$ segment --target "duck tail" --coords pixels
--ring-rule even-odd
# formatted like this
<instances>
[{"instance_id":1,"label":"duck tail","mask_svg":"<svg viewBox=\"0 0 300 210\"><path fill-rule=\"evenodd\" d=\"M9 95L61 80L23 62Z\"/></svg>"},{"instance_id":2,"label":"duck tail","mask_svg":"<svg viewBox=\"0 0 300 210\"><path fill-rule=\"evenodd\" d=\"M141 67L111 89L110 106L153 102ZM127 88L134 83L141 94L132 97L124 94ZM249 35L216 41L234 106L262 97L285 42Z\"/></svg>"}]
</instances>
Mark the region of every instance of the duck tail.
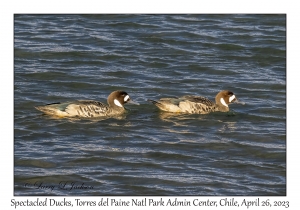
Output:
<instances>
[{"instance_id":1,"label":"duck tail","mask_svg":"<svg viewBox=\"0 0 300 210\"><path fill-rule=\"evenodd\" d=\"M36 109L46 114L51 115L55 115L57 111L51 107L47 106L35 106Z\"/></svg>"},{"instance_id":2,"label":"duck tail","mask_svg":"<svg viewBox=\"0 0 300 210\"><path fill-rule=\"evenodd\" d=\"M51 103L53 104L48 104L44 106L35 106L34 108L44 113L49 115L64 116L68 116L68 113L63 110L60 110L57 106L61 104L59 103Z\"/></svg>"},{"instance_id":3,"label":"duck tail","mask_svg":"<svg viewBox=\"0 0 300 210\"><path fill-rule=\"evenodd\" d=\"M34 108L46 114L50 114L51 115L55 113L54 110L47 108L49 107L41 106L35 106Z\"/></svg>"},{"instance_id":4,"label":"duck tail","mask_svg":"<svg viewBox=\"0 0 300 210\"><path fill-rule=\"evenodd\" d=\"M157 106L158 105L162 105L162 104L154 100L148 99L147 101L152 103L153 104Z\"/></svg>"},{"instance_id":5,"label":"duck tail","mask_svg":"<svg viewBox=\"0 0 300 210\"><path fill-rule=\"evenodd\" d=\"M149 99L147 99L147 101L152 103L156 103L156 101Z\"/></svg>"},{"instance_id":6,"label":"duck tail","mask_svg":"<svg viewBox=\"0 0 300 210\"><path fill-rule=\"evenodd\" d=\"M158 108L162 110L166 110L165 105L159 102L154 100L148 99L147 101L151 102L153 104L158 107Z\"/></svg>"}]
</instances>

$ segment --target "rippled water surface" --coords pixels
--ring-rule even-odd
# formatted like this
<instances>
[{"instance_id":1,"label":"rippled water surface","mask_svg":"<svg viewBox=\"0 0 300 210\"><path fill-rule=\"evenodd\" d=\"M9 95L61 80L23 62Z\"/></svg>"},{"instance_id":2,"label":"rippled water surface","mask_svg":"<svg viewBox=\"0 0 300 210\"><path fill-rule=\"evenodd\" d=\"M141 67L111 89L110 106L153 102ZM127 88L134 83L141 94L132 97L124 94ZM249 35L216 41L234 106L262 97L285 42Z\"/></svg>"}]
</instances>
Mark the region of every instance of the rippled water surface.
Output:
<instances>
[{"instance_id":1,"label":"rippled water surface","mask_svg":"<svg viewBox=\"0 0 300 210\"><path fill-rule=\"evenodd\" d=\"M14 195L225 195L286 195L286 15L25 15L14 15ZM55 102L61 102L79 99L91 99L105 102L108 95L115 90L125 90L140 106L128 105L125 115L108 119L76 119L54 118L35 110L34 106ZM214 113L206 115L184 115L164 113L146 100L185 95L199 95L214 100L215 95L222 89L231 90L246 105L232 104L230 113Z\"/></svg>"}]
</instances>

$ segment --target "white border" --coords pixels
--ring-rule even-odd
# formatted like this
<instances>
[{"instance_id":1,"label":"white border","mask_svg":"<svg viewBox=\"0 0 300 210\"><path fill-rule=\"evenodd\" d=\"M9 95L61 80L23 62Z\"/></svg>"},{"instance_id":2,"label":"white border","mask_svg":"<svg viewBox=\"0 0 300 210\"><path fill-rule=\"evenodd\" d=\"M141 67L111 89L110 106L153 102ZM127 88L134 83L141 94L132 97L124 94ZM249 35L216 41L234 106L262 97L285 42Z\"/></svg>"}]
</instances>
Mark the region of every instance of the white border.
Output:
<instances>
[{"instance_id":1,"label":"white border","mask_svg":"<svg viewBox=\"0 0 300 210\"><path fill-rule=\"evenodd\" d=\"M1 168L2 173L1 180L1 200L0 205L7 207L11 205L11 199L32 199L35 197L13 197L13 190L13 113L14 100L13 92L13 14L19 13L107 13L168 13L239 13L276 13L287 14L287 197L270 197L270 199L289 200L291 205L289 209L296 209L298 205L299 173L299 146L298 131L299 127L297 119L299 119L298 109L299 107L297 99L298 93L299 50L299 25L300 15L296 1L262 0L243 1L239 0L229 1L220 0L204 1L189 0L181 1L170 1L154 0L150 1L132 0L88 1L60 1L62 0L45 1L31 0L27 1L19 0L14 1L2 0L1 5L0 19L1 25L1 77L1 87L0 88L2 100L1 106L2 114L1 122L2 137ZM96 197L83 197L84 200L94 200ZM79 207L74 207L71 209L84 209ZM230 206L222 209L232 209ZM68 198L73 200L77 197L72 197ZM138 207L132 207L131 209L140 208ZM223 198L218 196L216 199ZM242 199L241 196L236 199ZM204 197L208 199L211 197ZM200 209L207 209L203 207ZM257 209L253 207L250 209Z\"/></svg>"}]
</instances>

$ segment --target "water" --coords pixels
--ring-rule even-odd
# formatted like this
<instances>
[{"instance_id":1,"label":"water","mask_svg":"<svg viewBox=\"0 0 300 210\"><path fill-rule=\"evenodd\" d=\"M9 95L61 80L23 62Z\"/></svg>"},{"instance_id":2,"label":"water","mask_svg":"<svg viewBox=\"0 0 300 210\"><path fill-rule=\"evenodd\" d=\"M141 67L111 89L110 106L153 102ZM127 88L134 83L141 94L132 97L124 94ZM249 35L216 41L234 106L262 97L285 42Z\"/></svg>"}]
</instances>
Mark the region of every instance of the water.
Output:
<instances>
[{"instance_id":1,"label":"water","mask_svg":"<svg viewBox=\"0 0 300 210\"><path fill-rule=\"evenodd\" d=\"M230 196L238 195L259 196L286 195L286 15L78 15L25 15L14 15L14 195L174 195L217 195ZM141 106L127 105L128 112L118 118L102 119L57 119L44 115L33 107L54 102L82 99L90 99L106 102L107 95L114 90L125 90ZM230 113L214 113L207 115L172 115L160 111L145 100L184 95L200 95L214 100L215 95L222 89L231 90L246 105L232 104ZM71 189L72 183L76 186L84 186L84 189Z\"/></svg>"}]
</instances>

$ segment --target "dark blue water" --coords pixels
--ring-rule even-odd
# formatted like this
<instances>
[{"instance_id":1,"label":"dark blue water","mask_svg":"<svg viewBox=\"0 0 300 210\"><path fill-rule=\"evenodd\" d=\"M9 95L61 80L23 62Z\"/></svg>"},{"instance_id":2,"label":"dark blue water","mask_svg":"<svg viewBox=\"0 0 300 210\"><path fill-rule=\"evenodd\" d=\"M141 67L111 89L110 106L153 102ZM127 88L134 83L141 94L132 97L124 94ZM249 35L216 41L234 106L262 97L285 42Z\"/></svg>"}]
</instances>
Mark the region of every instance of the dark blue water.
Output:
<instances>
[{"instance_id":1,"label":"dark blue water","mask_svg":"<svg viewBox=\"0 0 300 210\"><path fill-rule=\"evenodd\" d=\"M286 15L74 15L22 15L14 15L14 195L210 195L246 195L250 196L267 195L286 195ZM108 95L115 90L125 90L140 106L128 105L125 115L104 120L98 119L73 119L55 118L45 115L33 108L38 105L82 99L90 99L105 102ZM232 104L230 113L214 113L206 115L181 115L162 112L145 100L184 95L198 95L207 97L212 100L219 91L226 89L232 91L246 105ZM72 183L76 186L85 186L85 189L64 190L71 187Z\"/></svg>"}]
</instances>

